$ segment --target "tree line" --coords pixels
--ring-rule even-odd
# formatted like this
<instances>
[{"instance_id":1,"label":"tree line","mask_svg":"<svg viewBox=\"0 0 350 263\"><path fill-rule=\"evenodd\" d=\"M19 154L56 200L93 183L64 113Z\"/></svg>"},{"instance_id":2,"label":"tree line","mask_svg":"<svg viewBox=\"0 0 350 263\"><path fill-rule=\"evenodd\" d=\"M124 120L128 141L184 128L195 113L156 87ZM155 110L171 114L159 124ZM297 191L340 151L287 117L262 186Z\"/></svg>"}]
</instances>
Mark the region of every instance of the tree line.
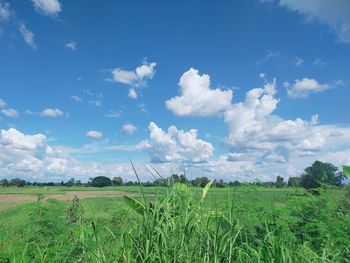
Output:
<instances>
[{"instance_id":1,"label":"tree line","mask_svg":"<svg viewBox=\"0 0 350 263\"><path fill-rule=\"evenodd\" d=\"M277 176L276 181L264 182L259 181L255 182L244 183L237 181L226 182L221 179L213 181L212 187L218 188L231 187L243 185L253 185L265 187L274 187L278 188L291 187L303 187L307 189L317 188L328 185L340 187L346 177L346 175L331 163L324 163L320 161L315 161L312 165L304 169L304 173L298 177L290 177L286 182L282 176ZM0 180L0 186L6 187L13 186L21 187L28 186L83 186L103 187L106 186L127 186L138 185L138 182L129 181L125 181L120 177L114 177L111 179L104 176L99 176L91 179L86 183L71 178L67 182L61 181L60 183L50 182L43 183L41 182L29 182L22 179L16 178L10 180L4 179ZM175 183L182 183L196 187L204 187L211 180L206 177L197 177L190 181L185 175L172 174L170 177L164 178L159 178L153 181L142 182L142 186L166 186Z\"/></svg>"}]
</instances>

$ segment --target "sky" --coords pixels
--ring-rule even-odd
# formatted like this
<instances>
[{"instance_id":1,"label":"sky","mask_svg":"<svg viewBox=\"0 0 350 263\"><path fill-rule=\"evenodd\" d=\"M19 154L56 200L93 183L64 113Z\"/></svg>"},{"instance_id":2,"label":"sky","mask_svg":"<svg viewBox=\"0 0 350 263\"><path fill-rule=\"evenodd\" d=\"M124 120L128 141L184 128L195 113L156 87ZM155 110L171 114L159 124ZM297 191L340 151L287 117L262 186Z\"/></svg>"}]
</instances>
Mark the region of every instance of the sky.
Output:
<instances>
[{"instance_id":1,"label":"sky","mask_svg":"<svg viewBox=\"0 0 350 263\"><path fill-rule=\"evenodd\" d=\"M275 180L278 174L284 177L297 176L316 159L338 165L350 165L350 2L346 0L239 0L235 1L183 0L176 1L94 0L0 0L0 179L17 177L32 181L61 181L73 177L84 181L99 175L111 177L120 176L125 180L136 180L131 165L132 160L142 180L153 180L154 170L165 176L175 173L184 173L190 178L201 176L217 179L246 181L261 180Z\"/></svg>"}]
</instances>

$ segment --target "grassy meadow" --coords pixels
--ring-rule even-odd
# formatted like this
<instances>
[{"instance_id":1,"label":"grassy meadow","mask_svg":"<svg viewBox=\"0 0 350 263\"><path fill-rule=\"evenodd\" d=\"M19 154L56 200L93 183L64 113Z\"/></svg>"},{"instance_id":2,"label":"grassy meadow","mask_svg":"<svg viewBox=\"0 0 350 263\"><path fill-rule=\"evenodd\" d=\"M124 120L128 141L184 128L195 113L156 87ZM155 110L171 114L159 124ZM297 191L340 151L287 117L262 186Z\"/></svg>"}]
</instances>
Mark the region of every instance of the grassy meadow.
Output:
<instances>
[{"instance_id":1,"label":"grassy meadow","mask_svg":"<svg viewBox=\"0 0 350 263\"><path fill-rule=\"evenodd\" d=\"M169 187L150 187L128 186L97 188L89 187L50 187L0 188L0 262L350 262L350 191L345 189L330 189L320 190L320 196L313 195L301 188L269 188L249 186L218 188L196 188L177 183Z\"/></svg>"}]
</instances>

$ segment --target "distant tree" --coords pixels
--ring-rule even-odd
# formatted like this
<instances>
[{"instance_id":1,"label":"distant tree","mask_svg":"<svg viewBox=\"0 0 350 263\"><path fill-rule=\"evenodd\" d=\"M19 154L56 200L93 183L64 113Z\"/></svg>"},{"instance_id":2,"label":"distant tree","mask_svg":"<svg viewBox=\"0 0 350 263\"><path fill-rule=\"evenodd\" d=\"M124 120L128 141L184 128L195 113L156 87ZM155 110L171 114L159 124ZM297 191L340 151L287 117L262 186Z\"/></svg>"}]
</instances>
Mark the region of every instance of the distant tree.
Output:
<instances>
[{"instance_id":1,"label":"distant tree","mask_svg":"<svg viewBox=\"0 0 350 263\"><path fill-rule=\"evenodd\" d=\"M180 183L187 184L188 182L188 180L184 174L180 175L179 181Z\"/></svg>"},{"instance_id":2,"label":"distant tree","mask_svg":"<svg viewBox=\"0 0 350 263\"><path fill-rule=\"evenodd\" d=\"M228 184L229 188L230 187L240 186L241 184L239 181L235 180L236 181L230 181Z\"/></svg>"},{"instance_id":3,"label":"distant tree","mask_svg":"<svg viewBox=\"0 0 350 263\"><path fill-rule=\"evenodd\" d=\"M79 186L83 185L82 184L81 180L76 180L75 185Z\"/></svg>"},{"instance_id":4,"label":"distant tree","mask_svg":"<svg viewBox=\"0 0 350 263\"><path fill-rule=\"evenodd\" d=\"M9 187L9 181L6 179L2 179L0 182L0 186L5 187Z\"/></svg>"},{"instance_id":5,"label":"distant tree","mask_svg":"<svg viewBox=\"0 0 350 263\"><path fill-rule=\"evenodd\" d=\"M70 178L66 183L65 185L69 187L74 186L75 182L75 179L74 178Z\"/></svg>"},{"instance_id":6,"label":"distant tree","mask_svg":"<svg viewBox=\"0 0 350 263\"><path fill-rule=\"evenodd\" d=\"M213 185L213 187L219 188L223 188L226 187L226 183L221 179L219 180L214 180Z\"/></svg>"},{"instance_id":7,"label":"distant tree","mask_svg":"<svg viewBox=\"0 0 350 263\"><path fill-rule=\"evenodd\" d=\"M180 176L177 174L172 174L168 179L169 183L175 183L180 181Z\"/></svg>"},{"instance_id":8,"label":"distant tree","mask_svg":"<svg viewBox=\"0 0 350 263\"><path fill-rule=\"evenodd\" d=\"M94 178L93 178L91 182L90 183L91 186L97 187L101 187L110 186L112 185L112 180L111 182L110 178L103 176L99 176Z\"/></svg>"},{"instance_id":9,"label":"distant tree","mask_svg":"<svg viewBox=\"0 0 350 263\"><path fill-rule=\"evenodd\" d=\"M131 186L134 185L134 182L130 181L128 181L123 185L127 186Z\"/></svg>"},{"instance_id":10,"label":"distant tree","mask_svg":"<svg viewBox=\"0 0 350 263\"><path fill-rule=\"evenodd\" d=\"M288 182L288 186L291 187L300 187L301 185L301 177L289 177Z\"/></svg>"},{"instance_id":11,"label":"distant tree","mask_svg":"<svg viewBox=\"0 0 350 263\"><path fill-rule=\"evenodd\" d=\"M193 180L192 181L192 185L195 186L200 187L204 187L211 181L206 177L198 177Z\"/></svg>"},{"instance_id":12,"label":"distant tree","mask_svg":"<svg viewBox=\"0 0 350 263\"><path fill-rule=\"evenodd\" d=\"M160 179L156 179L153 183L154 185L159 186L167 186L168 184L168 180L169 182L168 178L158 178Z\"/></svg>"},{"instance_id":13,"label":"distant tree","mask_svg":"<svg viewBox=\"0 0 350 263\"><path fill-rule=\"evenodd\" d=\"M123 184L123 179L120 177L113 177L112 180L112 184L115 186L119 186Z\"/></svg>"},{"instance_id":14,"label":"distant tree","mask_svg":"<svg viewBox=\"0 0 350 263\"><path fill-rule=\"evenodd\" d=\"M15 179L11 179L9 183L10 187L11 186L23 187L26 186L26 181L18 178L13 178Z\"/></svg>"},{"instance_id":15,"label":"distant tree","mask_svg":"<svg viewBox=\"0 0 350 263\"><path fill-rule=\"evenodd\" d=\"M283 188L285 186L284 179L283 177L279 176L277 176L275 186L276 184L276 188Z\"/></svg>"},{"instance_id":16,"label":"distant tree","mask_svg":"<svg viewBox=\"0 0 350 263\"><path fill-rule=\"evenodd\" d=\"M320 161L316 161L309 167L305 168L304 173L301 177L301 186L307 189L320 187L321 186L327 184L331 185L340 186L345 178L344 174L340 172L337 173L338 169L337 167L330 163L324 163Z\"/></svg>"}]
</instances>

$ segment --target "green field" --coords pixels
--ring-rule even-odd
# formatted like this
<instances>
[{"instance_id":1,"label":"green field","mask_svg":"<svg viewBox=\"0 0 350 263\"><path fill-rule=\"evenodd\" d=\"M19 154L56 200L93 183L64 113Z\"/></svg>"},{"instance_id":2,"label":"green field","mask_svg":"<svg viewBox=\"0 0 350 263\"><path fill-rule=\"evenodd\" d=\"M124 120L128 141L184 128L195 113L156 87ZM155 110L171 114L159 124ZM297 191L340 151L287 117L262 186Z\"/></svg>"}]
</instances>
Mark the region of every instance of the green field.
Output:
<instances>
[{"instance_id":1,"label":"green field","mask_svg":"<svg viewBox=\"0 0 350 263\"><path fill-rule=\"evenodd\" d=\"M0 262L350 262L350 195L346 189L332 189L320 190L320 196L313 195L300 188L286 188L282 189L251 186L244 186L228 188L211 188L204 197L202 188L189 188L180 184L170 187L143 187L143 195L140 187L129 186L98 188L84 187L52 187L0 188ZM72 200L78 192L81 198ZM125 201L124 194L132 198Z\"/></svg>"}]
</instances>

